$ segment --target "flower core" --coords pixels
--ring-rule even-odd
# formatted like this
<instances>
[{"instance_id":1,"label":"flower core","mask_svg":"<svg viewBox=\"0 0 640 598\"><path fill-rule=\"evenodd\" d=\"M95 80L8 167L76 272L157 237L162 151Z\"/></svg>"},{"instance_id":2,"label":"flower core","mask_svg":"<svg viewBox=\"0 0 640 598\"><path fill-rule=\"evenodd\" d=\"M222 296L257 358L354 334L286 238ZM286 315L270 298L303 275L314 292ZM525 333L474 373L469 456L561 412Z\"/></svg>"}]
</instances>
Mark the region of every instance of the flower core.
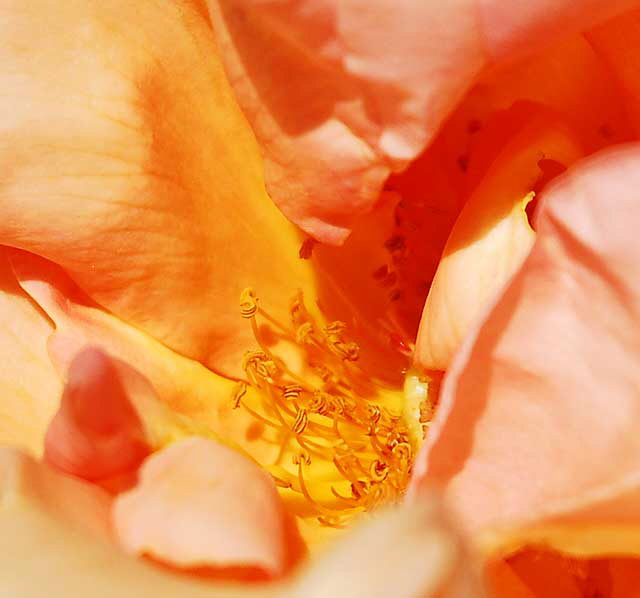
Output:
<instances>
[{"instance_id":1,"label":"flower core","mask_svg":"<svg viewBox=\"0 0 640 598\"><path fill-rule=\"evenodd\" d=\"M261 350L246 352L243 365L247 381L238 382L232 396L234 407L246 409L261 426L263 439L279 447L273 462L261 464L272 474L279 488L296 495L296 514L304 517L313 516L323 525L341 528L355 515L400 498L407 484L415 450L402 413L401 392L385 387L358 365L360 346L347 338L345 322L336 321L323 325L309 312L300 293L290 302L290 322L284 324L274 319L258 305L258 300L251 289L245 289L240 300L241 315L248 320ZM296 369L273 352L271 347L273 338L294 344L302 358Z\"/></svg>"}]
</instances>

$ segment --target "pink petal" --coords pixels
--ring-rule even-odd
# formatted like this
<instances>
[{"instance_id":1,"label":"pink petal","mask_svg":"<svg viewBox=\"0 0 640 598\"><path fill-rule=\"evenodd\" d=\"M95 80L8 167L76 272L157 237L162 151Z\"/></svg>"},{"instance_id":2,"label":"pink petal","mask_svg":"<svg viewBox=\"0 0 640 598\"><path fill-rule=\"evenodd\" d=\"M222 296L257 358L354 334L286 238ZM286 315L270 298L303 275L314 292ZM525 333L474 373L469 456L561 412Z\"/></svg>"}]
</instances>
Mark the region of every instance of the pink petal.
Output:
<instances>
[{"instance_id":1,"label":"pink petal","mask_svg":"<svg viewBox=\"0 0 640 598\"><path fill-rule=\"evenodd\" d=\"M532 3L470 0L455 2L416 2L412 0L289 0L224 2L207 0L232 87L261 144L265 160L265 177L269 192L286 215L314 237L328 243L342 243L356 218L374 205L388 173L401 170L425 148L459 100L488 62L512 60L515 50L532 52L559 37L589 26L634 4L638 0L593 0L550 2L542 0Z\"/></svg>"},{"instance_id":2,"label":"pink petal","mask_svg":"<svg viewBox=\"0 0 640 598\"><path fill-rule=\"evenodd\" d=\"M425 448L416 464L413 491L428 483L441 485L467 531L493 525L533 524L583 512L582 523L627 521L621 506L634 492L634 482L640 471L640 438L636 429L640 411L638 394L640 342L636 332L640 318L640 280L637 275L637 257L640 253L640 207L636 191L640 182L640 148L631 145L587 161L547 192L538 223L538 239L528 259L483 322L471 331L446 376L439 412ZM636 509L625 512L637 525ZM591 511L597 504L605 504L596 516ZM602 543L609 548L616 535Z\"/></svg>"},{"instance_id":3,"label":"pink petal","mask_svg":"<svg viewBox=\"0 0 640 598\"><path fill-rule=\"evenodd\" d=\"M148 555L179 567L252 567L260 569L271 575L282 573L287 560L285 516L275 485L270 477L245 457L222 445L200 438L188 438L150 457L141 468L139 485L116 499L113 514L116 531L123 546L129 552Z\"/></svg>"},{"instance_id":4,"label":"pink petal","mask_svg":"<svg viewBox=\"0 0 640 598\"><path fill-rule=\"evenodd\" d=\"M97 349L89 348L79 353L71 363L59 409L49 426L45 440L45 460L60 470L88 480L101 480L135 470L149 452L142 424L126 393L115 366L109 357Z\"/></svg>"}]
</instances>

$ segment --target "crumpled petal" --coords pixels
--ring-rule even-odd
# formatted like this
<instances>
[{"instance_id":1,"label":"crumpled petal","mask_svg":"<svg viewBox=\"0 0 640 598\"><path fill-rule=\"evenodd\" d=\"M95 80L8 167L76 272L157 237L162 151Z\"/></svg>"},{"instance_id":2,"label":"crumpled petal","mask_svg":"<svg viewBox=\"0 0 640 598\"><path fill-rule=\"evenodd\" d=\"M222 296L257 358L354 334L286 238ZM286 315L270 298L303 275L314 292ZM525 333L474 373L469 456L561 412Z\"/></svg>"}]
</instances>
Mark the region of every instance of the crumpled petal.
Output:
<instances>
[{"instance_id":1,"label":"crumpled petal","mask_svg":"<svg viewBox=\"0 0 640 598\"><path fill-rule=\"evenodd\" d=\"M149 452L149 447L145 437L143 425L125 390L114 363L100 350L89 347L80 352L74 359L68 371L60 406L49 426L45 439L45 460L59 470L92 481L97 481L128 473L136 469Z\"/></svg>"},{"instance_id":2,"label":"crumpled petal","mask_svg":"<svg viewBox=\"0 0 640 598\"><path fill-rule=\"evenodd\" d=\"M422 151L475 78L489 62L508 60L525 50L529 53L565 34L587 27L634 4L638 0L589 0L536 3L512 2L506 10L503 2L466 0L423 2L408 0L277 0L266 2L255 0L207 0L232 87L263 148L267 189L284 213L308 233L326 243L340 244L346 237L355 218L372 207L389 172L401 170Z\"/></svg>"},{"instance_id":3,"label":"crumpled petal","mask_svg":"<svg viewBox=\"0 0 640 598\"><path fill-rule=\"evenodd\" d=\"M57 407L61 390L61 383L47 355L46 341L53 329L51 324L32 302L26 293L19 287L9 261L10 250L0 247L0 311L2 318L0 329L0 443L18 446L38 456L42 450L42 441L48 424Z\"/></svg>"},{"instance_id":4,"label":"crumpled petal","mask_svg":"<svg viewBox=\"0 0 640 598\"><path fill-rule=\"evenodd\" d=\"M477 540L489 548L510 544L511 548L533 538L580 554L636 553L640 531L637 495L640 456L638 380L640 293L636 264L640 249L637 224L640 220L640 204L637 200L640 148L634 145L599 155L587 161L552 187L544 198L538 222L538 238L529 257L485 318L470 332L447 374L438 412L423 451L416 461L412 491L415 499L421 486L430 482L443 488L458 518L468 532L484 532Z\"/></svg>"},{"instance_id":5,"label":"crumpled petal","mask_svg":"<svg viewBox=\"0 0 640 598\"><path fill-rule=\"evenodd\" d=\"M151 456L141 468L137 486L116 498L113 511L114 526L120 542L127 552L148 555L175 566L187 568L208 567L222 568L243 567L260 569L270 576L283 574L287 558L285 513L273 481L269 475L239 453L209 440L194 437L185 439Z\"/></svg>"},{"instance_id":6,"label":"crumpled petal","mask_svg":"<svg viewBox=\"0 0 640 598\"><path fill-rule=\"evenodd\" d=\"M179 352L228 373L237 372L243 351L254 342L248 326L237 317L238 297L243 288L253 285L278 315L286 315L289 297L300 287L312 287L308 265L298 258L299 235L265 195L260 154L254 136L237 106L221 66L209 23L189 0L157 4L154 0L102 2L98 0L37 0L29 3L11 2L0 7L1 64L0 131L0 243L30 251L61 265L92 299L122 319L141 328Z\"/></svg>"},{"instance_id":7,"label":"crumpled petal","mask_svg":"<svg viewBox=\"0 0 640 598\"><path fill-rule=\"evenodd\" d=\"M543 109L535 107L521 111L517 104L511 112L525 112L527 120L505 146L467 201L452 229L428 294L416 342L415 362L427 370L445 370L469 329L498 292L518 268L528 253L535 239L525 208L534 197L537 182L545 175L545 164L550 163L557 168L565 168L582 156L582 151L575 137L563 123ZM511 115L507 114L503 117L508 121Z\"/></svg>"}]
</instances>

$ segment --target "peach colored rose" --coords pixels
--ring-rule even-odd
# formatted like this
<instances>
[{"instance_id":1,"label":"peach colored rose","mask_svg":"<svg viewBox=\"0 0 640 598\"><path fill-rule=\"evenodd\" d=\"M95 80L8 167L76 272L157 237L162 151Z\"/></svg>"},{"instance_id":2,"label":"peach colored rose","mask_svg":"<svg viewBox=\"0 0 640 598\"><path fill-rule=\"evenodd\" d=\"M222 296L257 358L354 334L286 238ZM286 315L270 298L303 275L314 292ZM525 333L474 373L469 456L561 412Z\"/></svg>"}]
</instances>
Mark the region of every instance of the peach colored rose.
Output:
<instances>
[{"instance_id":1,"label":"peach colored rose","mask_svg":"<svg viewBox=\"0 0 640 598\"><path fill-rule=\"evenodd\" d=\"M0 480L3 551L0 574L13 596L33 596L46 576L49 594L355 596L480 596L475 569L482 566L488 590L498 596L626 595L636 562L635 379L635 182L640 18L632 0L565 2L342 2L294 0L40 1L0 7L2 104L0 203L0 299L5 317L0 333L0 441L16 448L1 449ZM411 501L377 516L379 506L400 502L411 477Z\"/></svg>"}]
</instances>

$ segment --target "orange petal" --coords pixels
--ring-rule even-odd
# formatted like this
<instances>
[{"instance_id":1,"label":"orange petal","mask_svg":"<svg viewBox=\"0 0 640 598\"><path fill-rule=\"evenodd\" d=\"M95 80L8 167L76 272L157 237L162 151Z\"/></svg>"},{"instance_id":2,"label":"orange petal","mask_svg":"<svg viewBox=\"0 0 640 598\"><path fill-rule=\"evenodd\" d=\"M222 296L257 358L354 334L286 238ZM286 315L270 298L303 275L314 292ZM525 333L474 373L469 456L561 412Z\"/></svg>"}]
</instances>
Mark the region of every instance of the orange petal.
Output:
<instances>
[{"instance_id":1,"label":"orange petal","mask_svg":"<svg viewBox=\"0 0 640 598\"><path fill-rule=\"evenodd\" d=\"M188 438L150 457L141 468L139 485L116 499L113 513L115 528L122 545L129 552L148 555L179 567L255 567L271 575L282 573L286 563L284 512L274 484L271 478L239 453L211 441L199 438Z\"/></svg>"},{"instance_id":2,"label":"orange petal","mask_svg":"<svg viewBox=\"0 0 640 598\"><path fill-rule=\"evenodd\" d=\"M60 470L88 480L100 480L129 472L137 468L149 451L144 435L142 424L128 397L112 361L98 349L89 348L84 350L75 357L68 371L66 383L59 409L49 426L45 440L45 460Z\"/></svg>"},{"instance_id":3,"label":"orange petal","mask_svg":"<svg viewBox=\"0 0 640 598\"><path fill-rule=\"evenodd\" d=\"M640 286L636 272L640 243L637 231L640 214L636 193L639 182L640 148L633 146L601 155L586 162L551 188L544 199L538 223L538 239L529 257L484 320L471 331L447 372L438 413L423 452L416 462L413 492L428 481L442 486L467 531L542 525L549 519L556 530L543 529L541 537L579 553L596 554L600 550L637 551L638 510L628 510L637 496L640 448L636 426L640 411L637 391L640 348L635 330L640 316ZM506 542L501 534L486 539L493 545ZM524 542L526 533L513 544ZM591 533L579 535L580 528Z\"/></svg>"},{"instance_id":4,"label":"orange petal","mask_svg":"<svg viewBox=\"0 0 640 598\"><path fill-rule=\"evenodd\" d=\"M554 0L552 11L547 0L527 4L486 1L428 2L372 0L306 0L292 3L287 0L226 2L207 0L233 89L261 144L265 158L265 176L269 192L286 215L314 237L328 243L342 243L356 217L372 207L389 172L401 170L427 146L457 102L489 60L511 60L514 47L532 52L561 34L576 32L626 8L633 0L603 2L596 0Z\"/></svg>"},{"instance_id":5,"label":"orange petal","mask_svg":"<svg viewBox=\"0 0 640 598\"><path fill-rule=\"evenodd\" d=\"M534 195L536 181L540 178L544 160L564 166L573 163L582 153L572 134L559 122L544 110L530 110L528 122L504 148L465 205L452 229L428 295L416 343L415 361L424 368L434 370L445 370L455 352L470 328L496 294L516 271L531 248L535 235L529 224L525 208Z\"/></svg>"},{"instance_id":6,"label":"orange petal","mask_svg":"<svg viewBox=\"0 0 640 598\"><path fill-rule=\"evenodd\" d=\"M640 66L640 49L637 42L640 31L640 11L635 11L616 18L589 32L588 39L596 50L608 64L634 126L636 135L640 134L640 110L639 106L640 90L640 78L637 73Z\"/></svg>"},{"instance_id":7,"label":"orange petal","mask_svg":"<svg viewBox=\"0 0 640 598\"><path fill-rule=\"evenodd\" d=\"M36 455L41 454L45 431L58 403L61 390L60 380L47 355L46 341L53 329L51 323L33 303L26 293L19 287L8 259L11 250L0 247L0 311L3 320L0 329L0 443L19 446Z\"/></svg>"},{"instance_id":8,"label":"orange petal","mask_svg":"<svg viewBox=\"0 0 640 598\"><path fill-rule=\"evenodd\" d=\"M250 329L236 316L239 293L252 285L279 315L286 315L289 298L300 287L312 287L307 264L298 258L299 236L265 194L258 146L235 101L220 63L209 23L187 0L160 5L153 0L101 2L39 0L34 3L11 3L0 8L0 35L5 41L0 52L2 98L0 102L1 123L0 242L38 254L61 265L93 300L121 318L140 327L183 354L227 371L236 371L243 352L253 341Z\"/></svg>"}]
</instances>

